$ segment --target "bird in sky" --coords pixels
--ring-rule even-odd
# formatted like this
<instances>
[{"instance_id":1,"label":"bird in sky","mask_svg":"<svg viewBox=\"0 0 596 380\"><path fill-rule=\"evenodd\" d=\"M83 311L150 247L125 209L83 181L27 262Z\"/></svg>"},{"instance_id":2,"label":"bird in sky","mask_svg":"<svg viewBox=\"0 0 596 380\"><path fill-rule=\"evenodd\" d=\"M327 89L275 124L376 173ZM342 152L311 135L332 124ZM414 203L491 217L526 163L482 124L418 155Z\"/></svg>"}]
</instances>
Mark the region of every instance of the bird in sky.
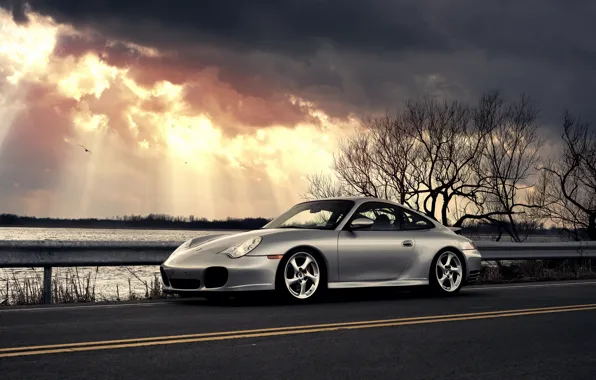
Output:
<instances>
[{"instance_id":1,"label":"bird in sky","mask_svg":"<svg viewBox=\"0 0 596 380\"><path fill-rule=\"evenodd\" d=\"M81 147L86 151L84 152L92 153L92 152L82 145L79 144L80 148Z\"/></svg>"}]
</instances>

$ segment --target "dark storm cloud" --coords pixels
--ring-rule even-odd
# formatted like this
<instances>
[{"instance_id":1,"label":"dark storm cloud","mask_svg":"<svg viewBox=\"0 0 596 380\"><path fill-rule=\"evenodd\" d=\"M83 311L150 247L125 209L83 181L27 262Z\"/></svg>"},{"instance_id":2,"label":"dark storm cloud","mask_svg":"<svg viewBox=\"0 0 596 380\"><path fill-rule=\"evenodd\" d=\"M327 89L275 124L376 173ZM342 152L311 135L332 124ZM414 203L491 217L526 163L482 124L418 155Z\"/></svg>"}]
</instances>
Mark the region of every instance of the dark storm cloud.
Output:
<instances>
[{"instance_id":1,"label":"dark storm cloud","mask_svg":"<svg viewBox=\"0 0 596 380\"><path fill-rule=\"evenodd\" d=\"M440 35L426 19L423 2L400 2L380 0L365 3L353 0L256 0L252 1L236 0L177 0L167 2L156 0L143 1L125 0L33 0L25 1L11 0L2 3L22 10L25 2L32 10L54 17L57 21L101 28L106 34L142 41L147 44L160 43L177 44L193 41L197 42L226 43L239 48L272 50L290 52L313 53L322 41L328 40L343 48L404 49L422 46L441 48L444 42ZM156 32L148 34L140 31L150 29Z\"/></svg>"},{"instance_id":2,"label":"dark storm cloud","mask_svg":"<svg viewBox=\"0 0 596 380\"><path fill-rule=\"evenodd\" d=\"M26 5L24 1L18 0L0 0L0 7L7 9L12 12L11 13L14 21L19 24L23 24L28 22L28 18L26 15Z\"/></svg>"},{"instance_id":3,"label":"dark storm cloud","mask_svg":"<svg viewBox=\"0 0 596 380\"><path fill-rule=\"evenodd\" d=\"M349 111L359 112L396 107L407 98L425 91L474 100L480 92L499 86L509 95L525 92L535 95L542 106L546 120L557 123L564 107L583 113L584 117L596 118L590 90L596 82L596 25L593 21L596 5L594 1L534 0L521 1L501 0L427 0L423 1L355 0L257 0L253 1L237 0L136 1L128 0L29 0L27 5L33 10L80 28L91 28L108 37L177 52L180 60L199 68L211 65L218 66L221 79L230 83L242 94L262 94L266 98L279 93L292 93L312 100L334 116L343 116ZM0 4L23 20L23 2L0 0Z\"/></svg>"},{"instance_id":4,"label":"dark storm cloud","mask_svg":"<svg viewBox=\"0 0 596 380\"><path fill-rule=\"evenodd\" d=\"M440 0L403 1L371 0L364 2L357 0L201 0L143 1L121 0L0 0L0 6L11 8L14 16L23 19L24 3L34 11L54 17L57 21L98 28L105 34L151 45L173 44L181 46L198 43L228 44L230 47L311 55L326 41L341 49L390 53L413 51L447 51L451 49L477 49L515 55L559 57L563 61L592 58L596 50L591 42L595 28L592 21L596 5L593 1L537 0L518 1L506 0L487 0L483 1L461 0L446 1Z\"/></svg>"}]
</instances>

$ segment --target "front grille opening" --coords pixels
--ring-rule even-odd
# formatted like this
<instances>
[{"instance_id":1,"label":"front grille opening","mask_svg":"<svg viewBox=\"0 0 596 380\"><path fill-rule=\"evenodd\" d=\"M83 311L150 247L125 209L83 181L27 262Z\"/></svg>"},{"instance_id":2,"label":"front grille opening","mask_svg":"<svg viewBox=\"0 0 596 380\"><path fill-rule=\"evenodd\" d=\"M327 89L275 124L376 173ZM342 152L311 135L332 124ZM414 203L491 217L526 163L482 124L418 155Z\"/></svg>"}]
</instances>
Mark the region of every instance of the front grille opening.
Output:
<instances>
[{"instance_id":1,"label":"front grille opening","mask_svg":"<svg viewBox=\"0 0 596 380\"><path fill-rule=\"evenodd\" d=\"M160 269L160 275L161 273L162 280L165 285L166 286L170 286L170 283L168 279L167 275L165 271L161 266Z\"/></svg>"},{"instance_id":2,"label":"front grille opening","mask_svg":"<svg viewBox=\"0 0 596 380\"><path fill-rule=\"evenodd\" d=\"M226 268L222 267L208 267L204 272L204 279L206 288L215 288L224 286L227 282L228 278L228 272Z\"/></svg>"},{"instance_id":3,"label":"front grille opening","mask_svg":"<svg viewBox=\"0 0 596 380\"><path fill-rule=\"evenodd\" d=\"M200 286L200 282L199 280L191 279L170 279L171 286L176 289L198 289Z\"/></svg>"}]
</instances>

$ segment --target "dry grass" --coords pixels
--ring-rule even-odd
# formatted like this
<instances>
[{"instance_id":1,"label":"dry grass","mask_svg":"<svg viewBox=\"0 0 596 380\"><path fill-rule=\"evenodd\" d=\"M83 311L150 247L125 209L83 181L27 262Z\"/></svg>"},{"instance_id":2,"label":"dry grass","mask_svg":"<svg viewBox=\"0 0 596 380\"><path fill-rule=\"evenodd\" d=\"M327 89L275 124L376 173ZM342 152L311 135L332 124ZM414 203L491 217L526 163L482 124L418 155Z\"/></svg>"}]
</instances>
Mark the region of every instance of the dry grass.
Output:
<instances>
[{"instance_id":1,"label":"dry grass","mask_svg":"<svg viewBox=\"0 0 596 380\"><path fill-rule=\"evenodd\" d=\"M92 274L90 273L86 276L81 276L76 267L72 273L67 272L65 277L59 277L53 278L52 287L51 291L54 302L59 303L96 302L95 285L95 281L92 282ZM0 292L0 297L3 301L3 304L12 305L24 305L39 304L43 303L43 275L37 274L33 276L25 278L18 278L14 273L11 278L6 279L3 288Z\"/></svg>"},{"instance_id":2,"label":"dry grass","mask_svg":"<svg viewBox=\"0 0 596 380\"><path fill-rule=\"evenodd\" d=\"M131 271L136 280L141 281L145 289L144 294L139 294L134 291L132 281L128 277L128 288L125 293L126 297L121 297L119 286L116 284L116 297L107 297L96 293L97 274L100 268L98 266L93 273L81 274L78 268L69 268L63 276L52 276L52 303L85 303L101 301L115 301L162 298L168 297L162 291L160 279L156 276L149 282L143 280ZM23 278L17 276L13 273L11 277L6 279L0 286L0 305L31 305L43 303L43 274L35 273L34 275Z\"/></svg>"},{"instance_id":3,"label":"dry grass","mask_svg":"<svg viewBox=\"0 0 596 380\"><path fill-rule=\"evenodd\" d=\"M502 283L563 280L584 279L596 279L596 265L589 259L570 259L568 260L543 260L539 261L535 260L503 262L493 262L488 265L483 265L480 278L480 283Z\"/></svg>"},{"instance_id":4,"label":"dry grass","mask_svg":"<svg viewBox=\"0 0 596 380\"><path fill-rule=\"evenodd\" d=\"M151 299L162 298L166 297L162 290L161 281L157 274L154 274L154 278L149 282L142 279L134 272L127 267L128 272L136 279L144 285L145 289L145 293L140 299ZM132 279L128 278L129 288L129 299L139 299L139 298L139 296L132 292L131 280Z\"/></svg>"}]
</instances>

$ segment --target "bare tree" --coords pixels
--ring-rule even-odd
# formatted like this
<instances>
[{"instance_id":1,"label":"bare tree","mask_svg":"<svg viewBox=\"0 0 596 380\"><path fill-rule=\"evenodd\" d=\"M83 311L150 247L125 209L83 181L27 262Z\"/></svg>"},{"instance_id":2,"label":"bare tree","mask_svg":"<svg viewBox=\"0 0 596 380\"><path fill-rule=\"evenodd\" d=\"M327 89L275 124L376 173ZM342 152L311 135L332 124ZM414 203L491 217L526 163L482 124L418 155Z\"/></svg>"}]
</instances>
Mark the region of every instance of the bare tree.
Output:
<instances>
[{"instance_id":1,"label":"bare tree","mask_svg":"<svg viewBox=\"0 0 596 380\"><path fill-rule=\"evenodd\" d=\"M311 177L309 193L313 198L331 194L372 196L396 200L412 208L420 209L427 215L448 225L450 216L456 218L455 225L463 225L466 220L484 220L503 225L507 232L517 240L521 239L520 231L515 226L515 215L523 213L519 209L534 206L520 202L520 192L533 184L527 183L533 167L539 158L538 152L542 144L535 122L538 113L529 98L523 95L519 101L506 102L497 90L483 95L478 104L472 107L456 102L439 102L428 97L406 103L404 110L397 115L371 118L363 120L363 132L351 136L341 142L332 167L338 179Z\"/></svg>"},{"instance_id":2,"label":"bare tree","mask_svg":"<svg viewBox=\"0 0 596 380\"><path fill-rule=\"evenodd\" d=\"M473 199L475 194L482 185L476 181L473 163L477 160L485 144L485 140L490 130L479 124L473 122L474 109L455 101L450 103L441 103L428 97L424 97L420 100L407 103L404 113L404 119L409 128L405 128L404 133L410 133L416 143L418 154L414 157L412 177L417 185L415 192L423 210L427 215L441 221L445 224L449 224L449 212L456 197L461 197Z\"/></svg>"},{"instance_id":3,"label":"bare tree","mask_svg":"<svg viewBox=\"0 0 596 380\"><path fill-rule=\"evenodd\" d=\"M308 200L327 198L341 197L353 195L358 195L355 193L350 193L341 183L339 179L320 173L315 173L317 174L308 175L307 178L309 185L306 191L302 196L303 199Z\"/></svg>"},{"instance_id":4,"label":"bare tree","mask_svg":"<svg viewBox=\"0 0 596 380\"><path fill-rule=\"evenodd\" d=\"M318 174L310 177L306 198L316 198L334 196L359 195L394 199L411 207L416 207L412 199L416 194L417 190L411 174L416 161L415 157L418 153L415 147L415 140L404 130L407 126L399 119L386 114L382 117L368 117L363 119L361 132L342 139L339 143L339 152L335 154L332 168L336 175L335 179Z\"/></svg>"},{"instance_id":5,"label":"bare tree","mask_svg":"<svg viewBox=\"0 0 596 380\"><path fill-rule=\"evenodd\" d=\"M475 213L461 216L455 224L460 225L467 219L484 219L496 224L515 241L525 240L533 227L538 229L538 224L534 223L527 214L527 210L538 207L522 197L522 192L532 189L535 184L531 179L541 158L539 153L544 143L537 124L538 110L529 96L522 94L518 101L506 102L497 91L484 96L480 103L475 116L476 123L483 126L479 129L489 131L483 149L479 153L479 159L473 161L478 186L474 195L474 203Z\"/></svg>"},{"instance_id":6,"label":"bare tree","mask_svg":"<svg viewBox=\"0 0 596 380\"><path fill-rule=\"evenodd\" d=\"M582 122L571 115L569 111L565 111L563 119L563 131L562 135L563 147L562 154L558 160L551 160L544 166L535 192L531 195L532 201L541 207L534 212L537 217L548 219L560 224L571 233L577 240L583 237L581 231L585 230L588 240L596 240L596 131L590 131L591 124Z\"/></svg>"}]
</instances>

